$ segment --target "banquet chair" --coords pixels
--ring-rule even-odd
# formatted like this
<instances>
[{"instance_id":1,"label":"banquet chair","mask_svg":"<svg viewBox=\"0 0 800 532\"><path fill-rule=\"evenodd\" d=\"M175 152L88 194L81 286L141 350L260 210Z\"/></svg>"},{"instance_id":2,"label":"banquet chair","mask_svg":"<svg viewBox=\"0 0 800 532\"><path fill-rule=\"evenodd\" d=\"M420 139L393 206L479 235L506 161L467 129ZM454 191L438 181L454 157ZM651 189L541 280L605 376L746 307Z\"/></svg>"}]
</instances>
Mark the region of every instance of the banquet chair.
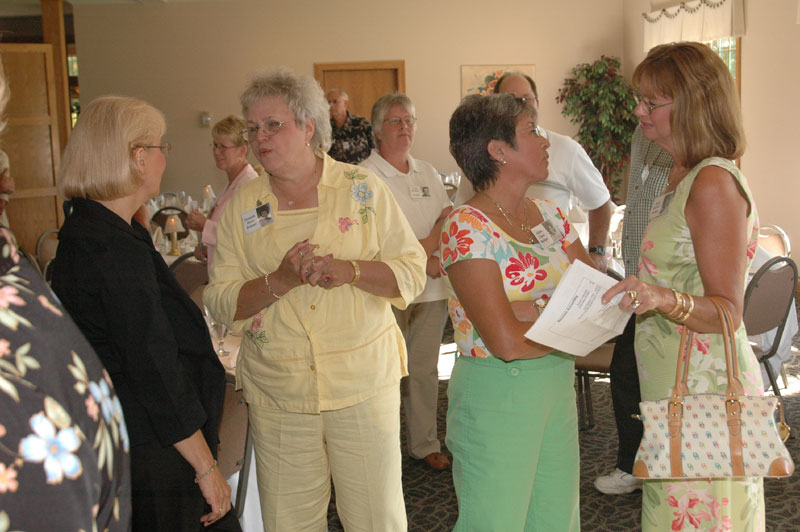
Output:
<instances>
[{"instance_id":1,"label":"banquet chair","mask_svg":"<svg viewBox=\"0 0 800 532\"><path fill-rule=\"evenodd\" d=\"M759 228L758 244L774 256L790 256L791 250L791 245L787 234L781 228L776 225L764 225Z\"/></svg>"},{"instance_id":2,"label":"banquet chair","mask_svg":"<svg viewBox=\"0 0 800 532\"><path fill-rule=\"evenodd\" d=\"M615 344L613 339L597 348L584 357L575 357L575 369L577 384L577 395L579 419L579 430L587 430L593 428L594 420L591 393L591 384L595 377L610 377L610 368ZM622 280L622 276L613 270L608 270L606 274L617 280Z\"/></svg>"},{"instance_id":3,"label":"banquet chair","mask_svg":"<svg viewBox=\"0 0 800 532\"><path fill-rule=\"evenodd\" d=\"M178 282L188 294L193 294L197 288L208 283L208 271L206 265L194 259L194 252L189 252L182 255L172 263L169 267L175 276Z\"/></svg>"},{"instance_id":4,"label":"banquet chair","mask_svg":"<svg viewBox=\"0 0 800 532\"><path fill-rule=\"evenodd\" d=\"M226 374L224 399L219 428L219 441L217 461L221 472L226 479L238 472L239 474L234 505L237 513L237 518L241 518L244 507L248 481L253 446L249 432L248 407L241 390L236 390L235 379L232 375Z\"/></svg>"},{"instance_id":5,"label":"banquet chair","mask_svg":"<svg viewBox=\"0 0 800 532\"><path fill-rule=\"evenodd\" d=\"M37 241L36 248L36 259L40 269L44 271L48 263L55 257L58 244L58 229L49 229L40 235Z\"/></svg>"},{"instance_id":6,"label":"banquet chair","mask_svg":"<svg viewBox=\"0 0 800 532\"><path fill-rule=\"evenodd\" d=\"M783 332L790 314L791 306L795 304L795 297L798 281L798 270L794 261L784 255L772 258L762 265L747 285L744 298L743 322L748 335L758 335L777 328L772 345L765 352L759 345L751 345L756 356L766 372L775 395L782 398L773 368L768 362L778 351Z\"/></svg>"},{"instance_id":7,"label":"banquet chair","mask_svg":"<svg viewBox=\"0 0 800 532\"><path fill-rule=\"evenodd\" d=\"M188 215L182 208L170 206L168 207L163 207L156 211L151 218L151 222L159 226L163 232L167 220L170 215L177 215L179 218L184 228L186 228L186 220ZM179 241L189 236L189 230L185 229L184 231L176 233Z\"/></svg>"}]
</instances>

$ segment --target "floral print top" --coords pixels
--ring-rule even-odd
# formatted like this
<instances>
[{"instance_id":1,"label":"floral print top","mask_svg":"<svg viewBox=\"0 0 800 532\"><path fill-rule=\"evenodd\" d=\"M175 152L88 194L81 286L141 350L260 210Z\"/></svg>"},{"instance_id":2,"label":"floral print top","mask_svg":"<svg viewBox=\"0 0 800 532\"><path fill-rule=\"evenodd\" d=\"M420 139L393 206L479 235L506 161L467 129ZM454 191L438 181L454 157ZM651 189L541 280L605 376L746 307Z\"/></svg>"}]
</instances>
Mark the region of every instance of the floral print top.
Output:
<instances>
[{"instance_id":1,"label":"floral print top","mask_svg":"<svg viewBox=\"0 0 800 532\"><path fill-rule=\"evenodd\" d=\"M527 300L532 301L540 297L550 297L570 263L565 251L578 237L563 212L549 201L532 199L534 206L538 208L545 221L551 221L560 231L561 237L548 247L516 240L496 225L481 211L469 205L463 205L452 211L443 223L440 244L441 262L443 277L447 278L447 268L458 261L474 259L488 259L496 261L501 273L505 290L510 302ZM449 301L448 307L460 356L469 356L483 358L492 356L458 299L457 295L448 280Z\"/></svg>"},{"instance_id":2,"label":"floral print top","mask_svg":"<svg viewBox=\"0 0 800 532\"><path fill-rule=\"evenodd\" d=\"M351 164L358 164L369 156L375 145L370 121L363 117L353 115L348 112L346 121L341 128L337 126L335 120L331 119L331 136L332 144L328 154L335 160Z\"/></svg>"},{"instance_id":3,"label":"floral print top","mask_svg":"<svg viewBox=\"0 0 800 532\"><path fill-rule=\"evenodd\" d=\"M0 427L0 531L33 532L43 530L56 530L68 532L124 531L129 529L131 511L128 436L121 407L110 378L97 356L33 266L17 254L4 229L0 235Z\"/></svg>"}]
</instances>

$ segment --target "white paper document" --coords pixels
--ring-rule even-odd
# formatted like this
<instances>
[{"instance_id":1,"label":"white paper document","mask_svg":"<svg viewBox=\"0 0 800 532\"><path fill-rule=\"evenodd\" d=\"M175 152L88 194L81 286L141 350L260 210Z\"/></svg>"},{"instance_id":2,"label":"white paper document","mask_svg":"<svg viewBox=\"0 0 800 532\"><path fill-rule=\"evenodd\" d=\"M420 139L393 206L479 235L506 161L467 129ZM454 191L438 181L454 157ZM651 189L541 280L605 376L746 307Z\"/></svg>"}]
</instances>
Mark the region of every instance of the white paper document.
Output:
<instances>
[{"instance_id":1,"label":"white paper document","mask_svg":"<svg viewBox=\"0 0 800 532\"><path fill-rule=\"evenodd\" d=\"M623 296L624 292L605 305L601 303L601 295L617 283L617 281L576 259L568 268L564 276L555 289L546 307L535 323L525 334L527 338L535 342L578 356L585 356L608 340L622 333L632 312L620 309L618 304Z\"/></svg>"}]
</instances>

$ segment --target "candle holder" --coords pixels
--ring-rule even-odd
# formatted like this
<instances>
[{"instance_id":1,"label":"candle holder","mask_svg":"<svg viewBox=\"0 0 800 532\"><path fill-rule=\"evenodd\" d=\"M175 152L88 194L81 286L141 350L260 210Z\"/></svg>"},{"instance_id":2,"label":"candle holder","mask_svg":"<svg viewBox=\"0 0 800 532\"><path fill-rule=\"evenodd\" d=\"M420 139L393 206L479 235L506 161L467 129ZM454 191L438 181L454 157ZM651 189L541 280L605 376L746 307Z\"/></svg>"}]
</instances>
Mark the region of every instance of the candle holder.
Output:
<instances>
[{"instance_id":1,"label":"candle holder","mask_svg":"<svg viewBox=\"0 0 800 532\"><path fill-rule=\"evenodd\" d=\"M181 255L178 244L177 233L186 231L178 215L169 215L165 223L164 229L164 233L170 235L171 248L168 254L173 256L177 256Z\"/></svg>"}]
</instances>

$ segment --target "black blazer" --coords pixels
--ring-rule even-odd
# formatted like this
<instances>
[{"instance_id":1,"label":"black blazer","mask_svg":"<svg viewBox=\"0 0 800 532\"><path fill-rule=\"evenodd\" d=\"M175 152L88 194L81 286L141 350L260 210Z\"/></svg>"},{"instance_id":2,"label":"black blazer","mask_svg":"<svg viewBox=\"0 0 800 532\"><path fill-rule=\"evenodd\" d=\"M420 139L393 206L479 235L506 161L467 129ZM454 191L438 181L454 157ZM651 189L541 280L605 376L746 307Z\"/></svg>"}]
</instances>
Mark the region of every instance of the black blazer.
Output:
<instances>
[{"instance_id":1,"label":"black blazer","mask_svg":"<svg viewBox=\"0 0 800 532\"><path fill-rule=\"evenodd\" d=\"M110 375L122 405L132 446L157 440L164 448L184 439L201 428L212 451L216 455L218 423L224 390L224 370L217 357L201 312L178 283L153 244L147 231L134 221L132 226L101 204L91 200L77 198L72 200L73 209L59 233L59 249L54 261L52 287L96 352Z\"/></svg>"}]
</instances>

